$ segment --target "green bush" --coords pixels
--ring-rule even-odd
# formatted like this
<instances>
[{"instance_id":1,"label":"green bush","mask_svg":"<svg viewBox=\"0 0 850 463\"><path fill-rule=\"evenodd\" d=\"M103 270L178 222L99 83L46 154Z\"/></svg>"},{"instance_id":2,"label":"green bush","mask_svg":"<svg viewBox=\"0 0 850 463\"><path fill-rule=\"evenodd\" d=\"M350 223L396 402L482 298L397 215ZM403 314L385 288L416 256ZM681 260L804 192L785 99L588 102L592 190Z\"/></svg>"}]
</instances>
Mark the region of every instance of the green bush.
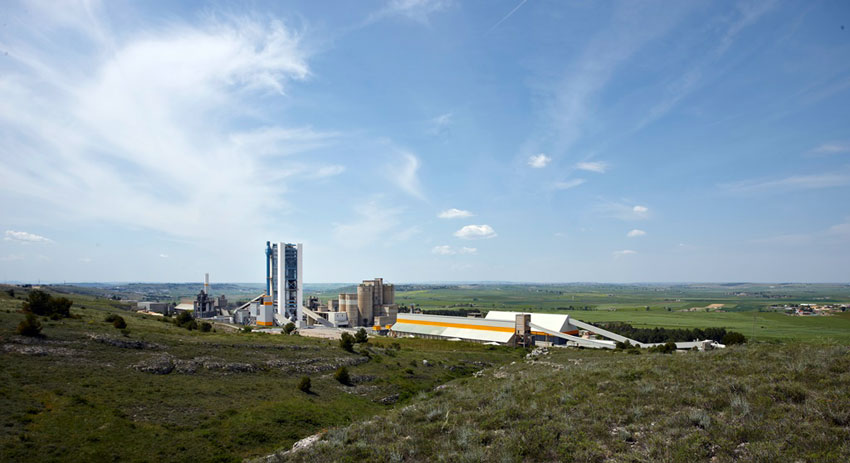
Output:
<instances>
[{"instance_id":1,"label":"green bush","mask_svg":"<svg viewBox=\"0 0 850 463\"><path fill-rule=\"evenodd\" d=\"M252 332L253 328L254 327L249 326L245 326L242 328L242 332L248 333Z\"/></svg>"},{"instance_id":2,"label":"green bush","mask_svg":"<svg viewBox=\"0 0 850 463\"><path fill-rule=\"evenodd\" d=\"M356 333L354 337L354 342L357 343L367 343L368 341L368 336L366 331L364 328L360 328Z\"/></svg>"},{"instance_id":3,"label":"green bush","mask_svg":"<svg viewBox=\"0 0 850 463\"><path fill-rule=\"evenodd\" d=\"M311 382L310 378L305 376L306 377L302 377L297 386L300 391L307 393L309 393L311 388Z\"/></svg>"},{"instance_id":4,"label":"green bush","mask_svg":"<svg viewBox=\"0 0 850 463\"><path fill-rule=\"evenodd\" d=\"M208 322L202 322L199 327L199 330L202 332L210 332L212 328L212 325Z\"/></svg>"},{"instance_id":5,"label":"green bush","mask_svg":"<svg viewBox=\"0 0 850 463\"><path fill-rule=\"evenodd\" d=\"M33 290L28 294L23 306L23 310L40 316L57 317L56 319L70 316L70 308L74 302L64 297L55 298L46 292L38 290Z\"/></svg>"},{"instance_id":6,"label":"green bush","mask_svg":"<svg viewBox=\"0 0 850 463\"><path fill-rule=\"evenodd\" d=\"M25 336L38 336L42 329L42 325L38 320L36 316L31 313L27 313L25 319L21 321L16 330L17 334Z\"/></svg>"},{"instance_id":7,"label":"green bush","mask_svg":"<svg viewBox=\"0 0 850 463\"><path fill-rule=\"evenodd\" d=\"M744 344L747 342L746 338L743 334L736 332L729 332L722 338L721 343L725 345Z\"/></svg>"},{"instance_id":8,"label":"green bush","mask_svg":"<svg viewBox=\"0 0 850 463\"><path fill-rule=\"evenodd\" d=\"M340 339L339 344L342 349L349 352L353 352L353 348L355 340L353 336L346 332L343 332Z\"/></svg>"},{"instance_id":9,"label":"green bush","mask_svg":"<svg viewBox=\"0 0 850 463\"><path fill-rule=\"evenodd\" d=\"M127 325L123 317L119 316L116 315L112 323L115 328L121 330L125 329Z\"/></svg>"},{"instance_id":10,"label":"green bush","mask_svg":"<svg viewBox=\"0 0 850 463\"><path fill-rule=\"evenodd\" d=\"M283 327L283 329L284 333L288 335L292 333L296 328L294 323L290 322Z\"/></svg>"},{"instance_id":11,"label":"green bush","mask_svg":"<svg viewBox=\"0 0 850 463\"><path fill-rule=\"evenodd\" d=\"M341 366L335 371L334 375L334 379L340 383L344 385L351 385L351 379L348 371L345 366Z\"/></svg>"},{"instance_id":12,"label":"green bush","mask_svg":"<svg viewBox=\"0 0 850 463\"><path fill-rule=\"evenodd\" d=\"M188 311L181 311L174 319L174 323L178 326L185 329L190 330L198 329L199 327L196 321Z\"/></svg>"}]
</instances>

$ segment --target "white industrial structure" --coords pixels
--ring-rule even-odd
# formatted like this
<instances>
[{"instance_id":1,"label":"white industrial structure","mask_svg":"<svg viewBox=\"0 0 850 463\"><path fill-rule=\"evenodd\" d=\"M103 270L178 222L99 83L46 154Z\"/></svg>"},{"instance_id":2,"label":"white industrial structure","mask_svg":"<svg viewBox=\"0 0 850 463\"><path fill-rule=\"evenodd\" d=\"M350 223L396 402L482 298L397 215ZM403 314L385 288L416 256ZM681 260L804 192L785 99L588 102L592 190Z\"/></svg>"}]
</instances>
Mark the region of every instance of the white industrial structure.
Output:
<instances>
[{"instance_id":1,"label":"white industrial structure","mask_svg":"<svg viewBox=\"0 0 850 463\"><path fill-rule=\"evenodd\" d=\"M273 244L267 241L266 254L266 295L270 297L274 308L275 320L279 326L290 322L294 323L298 329L305 327L303 308L303 247L301 243L295 244L279 242Z\"/></svg>"}]
</instances>

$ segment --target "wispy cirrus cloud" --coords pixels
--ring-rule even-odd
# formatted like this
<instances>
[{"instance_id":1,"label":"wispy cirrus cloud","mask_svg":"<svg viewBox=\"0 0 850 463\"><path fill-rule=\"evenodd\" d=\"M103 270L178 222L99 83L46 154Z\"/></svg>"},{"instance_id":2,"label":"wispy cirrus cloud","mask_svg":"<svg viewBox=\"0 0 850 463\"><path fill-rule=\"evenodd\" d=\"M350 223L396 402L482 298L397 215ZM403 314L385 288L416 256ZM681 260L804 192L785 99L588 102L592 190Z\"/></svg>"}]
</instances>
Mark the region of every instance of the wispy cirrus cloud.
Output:
<instances>
[{"instance_id":1,"label":"wispy cirrus cloud","mask_svg":"<svg viewBox=\"0 0 850 463\"><path fill-rule=\"evenodd\" d=\"M625 202L605 201L596 205L595 209L603 216L616 218L627 221L634 220L641 220L649 218L650 212L649 207L642 205Z\"/></svg>"},{"instance_id":2,"label":"wispy cirrus cloud","mask_svg":"<svg viewBox=\"0 0 850 463\"><path fill-rule=\"evenodd\" d=\"M719 188L734 193L775 193L799 190L807 190L842 187L850 184L850 174L831 172L827 173L804 175L797 175L775 179L761 179L747 180L736 182L719 184Z\"/></svg>"},{"instance_id":3,"label":"wispy cirrus cloud","mask_svg":"<svg viewBox=\"0 0 850 463\"><path fill-rule=\"evenodd\" d=\"M477 248L469 247L458 247L456 248L449 245L439 245L432 248L432 254L443 255L469 254L473 254L477 253Z\"/></svg>"},{"instance_id":4,"label":"wispy cirrus cloud","mask_svg":"<svg viewBox=\"0 0 850 463\"><path fill-rule=\"evenodd\" d=\"M605 173L609 167L609 164L601 161L591 162L580 162L576 164L576 169L587 171L599 173Z\"/></svg>"},{"instance_id":5,"label":"wispy cirrus cloud","mask_svg":"<svg viewBox=\"0 0 850 463\"><path fill-rule=\"evenodd\" d=\"M6 230L5 233L4 240L9 241L15 241L23 243L51 243L54 241L44 236L23 231Z\"/></svg>"},{"instance_id":6,"label":"wispy cirrus cloud","mask_svg":"<svg viewBox=\"0 0 850 463\"><path fill-rule=\"evenodd\" d=\"M614 251L613 254L615 258L618 258L626 256L633 255L637 254L637 251L626 249L624 250Z\"/></svg>"},{"instance_id":7,"label":"wispy cirrus cloud","mask_svg":"<svg viewBox=\"0 0 850 463\"><path fill-rule=\"evenodd\" d=\"M420 162L418 157L409 151L398 149L387 166L387 178L400 189L413 197L424 200L425 196L418 176L418 171L420 167Z\"/></svg>"},{"instance_id":8,"label":"wispy cirrus cloud","mask_svg":"<svg viewBox=\"0 0 850 463\"><path fill-rule=\"evenodd\" d=\"M427 25L429 22L431 15L444 11L454 4L454 0L390 0L380 9L370 14L362 26L387 18L394 17L402 17Z\"/></svg>"},{"instance_id":9,"label":"wispy cirrus cloud","mask_svg":"<svg viewBox=\"0 0 850 463\"><path fill-rule=\"evenodd\" d=\"M587 181L581 178L572 179L563 181L555 182L552 187L557 190L562 190L571 189L579 186L585 183Z\"/></svg>"},{"instance_id":10,"label":"wispy cirrus cloud","mask_svg":"<svg viewBox=\"0 0 850 463\"><path fill-rule=\"evenodd\" d=\"M630 230L627 234L627 237L631 238L645 236L646 232L644 230L636 229L632 229L634 230Z\"/></svg>"},{"instance_id":11,"label":"wispy cirrus cloud","mask_svg":"<svg viewBox=\"0 0 850 463\"><path fill-rule=\"evenodd\" d=\"M438 214L438 218L445 219L461 218L470 217L474 214L467 210L462 210L454 208L451 208L446 210L442 211Z\"/></svg>"},{"instance_id":12,"label":"wispy cirrus cloud","mask_svg":"<svg viewBox=\"0 0 850 463\"><path fill-rule=\"evenodd\" d=\"M267 215L269 203L283 209L286 188L268 162L270 157L296 154L326 143L337 135L309 129L272 125L254 102L277 98L283 100L295 82L309 78L308 56L299 32L276 20L261 21L249 16L208 18L194 23L178 21L114 35L95 2L86 6L78 21L56 23L47 21L34 28L23 27L7 45L10 60L0 83L0 156L13 162L0 164L0 192L42 201L50 210L73 217L146 228L184 237L214 237L239 235L240 225ZM67 34L80 32L88 38L83 44L67 40ZM204 179L187 188L181 187L190 179ZM231 219L222 224L221 215Z\"/></svg>"},{"instance_id":13,"label":"wispy cirrus cloud","mask_svg":"<svg viewBox=\"0 0 850 463\"><path fill-rule=\"evenodd\" d=\"M850 153L850 142L830 142L819 145L807 152L808 155L813 156L826 156L846 153Z\"/></svg>"}]
</instances>

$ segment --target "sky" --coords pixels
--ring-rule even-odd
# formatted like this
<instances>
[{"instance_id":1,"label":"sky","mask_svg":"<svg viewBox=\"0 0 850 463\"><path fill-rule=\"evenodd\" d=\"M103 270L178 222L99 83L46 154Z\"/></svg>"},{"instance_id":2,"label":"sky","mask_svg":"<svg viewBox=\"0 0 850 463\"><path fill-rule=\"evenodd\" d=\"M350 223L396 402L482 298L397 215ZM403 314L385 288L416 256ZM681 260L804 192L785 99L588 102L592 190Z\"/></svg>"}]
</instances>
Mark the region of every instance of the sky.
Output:
<instances>
[{"instance_id":1,"label":"sky","mask_svg":"<svg viewBox=\"0 0 850 463\"><path fill-rule=\"evenodd\" d=\"M0 281L57 282L124 281L199 282L208 271L213 282L263 282L265 241L303 242L305 282L352 282L379 276L390 282L480 281L553 282L848 282L850 255L850 3L843 1L687 1L435 0L187 2L59 1L0 2Z\"/></svg>"}]
</instances>

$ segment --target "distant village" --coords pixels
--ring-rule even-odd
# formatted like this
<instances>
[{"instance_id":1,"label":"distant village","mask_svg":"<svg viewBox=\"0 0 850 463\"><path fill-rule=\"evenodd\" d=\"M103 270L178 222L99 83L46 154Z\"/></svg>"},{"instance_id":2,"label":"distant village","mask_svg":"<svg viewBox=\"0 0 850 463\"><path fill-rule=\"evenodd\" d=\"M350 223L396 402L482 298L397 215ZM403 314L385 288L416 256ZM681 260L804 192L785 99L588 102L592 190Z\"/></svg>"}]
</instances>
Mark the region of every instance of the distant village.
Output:
<instances>
[{"instance_id":1,"label":"distant village","mask_svg":"<svg viewBox=\"0 0 850 463\"><path fill-rule=\"evenodd\" d=\"M768 308L771 310L782 311L788 315L797 316L824 316L844 312L850 309L850 305L846 304L787 304L783 305L773 305Z\"/></svg>"}]
</instances>

